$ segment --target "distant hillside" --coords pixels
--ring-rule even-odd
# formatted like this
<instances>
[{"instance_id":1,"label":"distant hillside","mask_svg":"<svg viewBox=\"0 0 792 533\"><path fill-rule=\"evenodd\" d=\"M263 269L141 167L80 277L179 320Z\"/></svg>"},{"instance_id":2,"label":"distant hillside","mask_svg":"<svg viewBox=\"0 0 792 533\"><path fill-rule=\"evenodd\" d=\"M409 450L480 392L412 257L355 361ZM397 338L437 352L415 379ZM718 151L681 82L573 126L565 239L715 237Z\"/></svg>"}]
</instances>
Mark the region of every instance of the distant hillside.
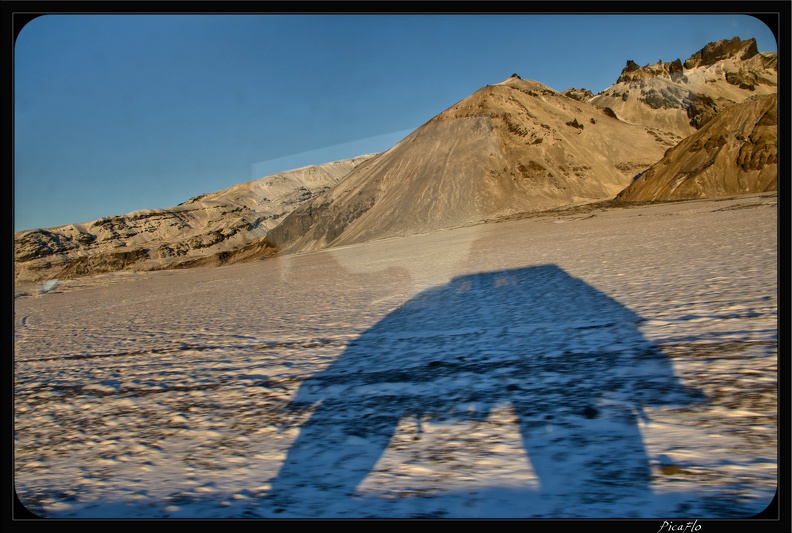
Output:
<instances>
[{"instance_id":1,"label":"distant hillside","mask_svg":"<svg viewBox=\"0 0 792 533\"><path fill-rule=\"evenodd\" d=\"M370 158L370 154L356 158L286 171L193 198L177 206L166 209L146 209L118 216L110 216L89 222L18 232L14 235L15 280L20 281L37 281L42 279L74 277L129 268L161 269L218 264L240 255L241 250L265 250L266 246L257 242L285 216L301 203L326 190L358 165Z\"/></svg>"}]
</instances>

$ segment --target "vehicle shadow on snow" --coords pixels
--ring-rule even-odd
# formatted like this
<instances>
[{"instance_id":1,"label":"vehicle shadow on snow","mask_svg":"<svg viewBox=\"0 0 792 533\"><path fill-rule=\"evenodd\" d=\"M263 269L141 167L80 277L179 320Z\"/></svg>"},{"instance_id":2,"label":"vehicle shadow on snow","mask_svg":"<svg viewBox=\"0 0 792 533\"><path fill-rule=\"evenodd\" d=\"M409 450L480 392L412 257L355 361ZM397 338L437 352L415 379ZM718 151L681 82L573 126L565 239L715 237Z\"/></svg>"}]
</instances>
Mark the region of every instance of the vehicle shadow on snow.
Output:
<instances>
[{"instance_id":1,"label":"vehicle shadow on snow","mask_svg":"<svg viewBox=\"0 0 792 533\"><path fill-rule=\"evenodd\" d=\"M650 493L650 467L637 422L645 406L680 405L704 399L701 393L681 385L667 357L636 329L641 317L606 295L553 264L515 269L458 276L445 285L424 291L396 309L354 340L333 364L303 382L289 408L298 413L313 410L292 445L266 499L273 512L321 514L339 503L348 508L358 488L384 453L402 419L412 417L418 422L486 420L494 406L509 403L513 411L525 451L539 480L537 495L562 498L571 505L611 502Z\"/></svg>"}]
</instances>

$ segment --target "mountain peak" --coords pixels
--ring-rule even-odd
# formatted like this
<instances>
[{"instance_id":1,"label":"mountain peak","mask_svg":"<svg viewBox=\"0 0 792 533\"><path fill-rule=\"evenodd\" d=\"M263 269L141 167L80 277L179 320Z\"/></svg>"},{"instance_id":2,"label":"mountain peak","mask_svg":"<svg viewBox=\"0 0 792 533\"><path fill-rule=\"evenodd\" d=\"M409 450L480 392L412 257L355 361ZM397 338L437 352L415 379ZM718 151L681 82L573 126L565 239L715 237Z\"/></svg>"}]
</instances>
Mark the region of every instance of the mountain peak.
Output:
<instances>
[{"instance_id":1,"label":"mountain peak","mask_svg":"<svg viewBox=\"0 0 792 533\"><path fill-rule=\"evenodd\" d=\"M492 84L494 86L507 86L524 91L531 91L543 94L556 94L556 91L544 84L535 80L525 79L516 74L512 74L510 77L498 83Z\"/></svg>"},{"instance_id":2,"label":"mountain peak","mask_svg":"<svg viewBox=\"0 0 792 533\"><path fill-rule=\"evenodd\" d=\"M684 67L689 69L701 66L711 65L717 62L725 59L734 58L741 60L745 60L759 54L755 38L751 38L743 41L739 37L735 37L730 40L726 39L709 43L703 48L694 54L684 62Z\"/></svg>"}]
</instances>

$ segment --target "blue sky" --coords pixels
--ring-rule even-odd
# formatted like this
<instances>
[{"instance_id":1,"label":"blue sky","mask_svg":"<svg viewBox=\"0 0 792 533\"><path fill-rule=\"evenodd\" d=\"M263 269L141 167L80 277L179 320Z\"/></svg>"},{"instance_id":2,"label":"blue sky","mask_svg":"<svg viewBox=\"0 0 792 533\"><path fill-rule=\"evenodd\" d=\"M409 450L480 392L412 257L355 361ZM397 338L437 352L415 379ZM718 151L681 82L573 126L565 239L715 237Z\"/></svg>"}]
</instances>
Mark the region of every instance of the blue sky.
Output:
<instances>
[{"instance_id":1,"label":"blue sky","mask_svg":"<svg viewBox=\"0 0 792 533\"><path fill-rule=\"evenodd\" d=\"M141 209L171 207L192 197L283 170L387 149L429 119L487 84L499 82L514 73L561 91L573 86L599 92L614 83L628 59L641 65L687 58L712 40L755 37L760 51L777 51L774 35L761 20L745 15L444 15L68 15L38 17L21 29L14 51L14 231L82 222Z\"/></svg>"}]
</instances>

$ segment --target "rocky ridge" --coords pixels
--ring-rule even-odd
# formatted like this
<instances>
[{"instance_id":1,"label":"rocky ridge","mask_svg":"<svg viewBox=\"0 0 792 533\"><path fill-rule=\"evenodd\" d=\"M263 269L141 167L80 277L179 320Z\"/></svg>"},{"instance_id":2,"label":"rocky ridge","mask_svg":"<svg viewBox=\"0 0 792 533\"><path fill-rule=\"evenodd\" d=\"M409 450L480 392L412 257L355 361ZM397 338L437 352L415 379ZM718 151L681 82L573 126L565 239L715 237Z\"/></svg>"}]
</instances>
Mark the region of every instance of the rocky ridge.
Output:
<instances>
[{"instance_id":1,"label":"rocky ridge","mask_svg":"<svg viewBox=\"0 0 792 533\"><path fill-rule=\"evenodd\" d=\"M679 59L669 62L659 61L655 64L642 67L629 60L616 83L587 101L600 107L609 108L621 120L654 128L676 143L703 126L723 109L757 95L777 93L777 53L758 53L755 39L743 40L736 38L710 43L683 62Z\"/></svg>"},{"instance_id":2,"label":"rocky ridge","mask_svg":"<svg viewBox=\"0 0 792 533\"><path fill-rule=\"evenodd\" d=\"M326 190L357 166L373 156L369 154L351 159L293 169L192 198L177 206L165 209L145 209L118 216L110 216L89 222L17 232L14 236L15 281L35 281L54 278L67 278L131 268L154 270L220 264L249 255L253 249L263 253L270 253L262 238L294 208Z\"/></svg>"}]
</instances>

